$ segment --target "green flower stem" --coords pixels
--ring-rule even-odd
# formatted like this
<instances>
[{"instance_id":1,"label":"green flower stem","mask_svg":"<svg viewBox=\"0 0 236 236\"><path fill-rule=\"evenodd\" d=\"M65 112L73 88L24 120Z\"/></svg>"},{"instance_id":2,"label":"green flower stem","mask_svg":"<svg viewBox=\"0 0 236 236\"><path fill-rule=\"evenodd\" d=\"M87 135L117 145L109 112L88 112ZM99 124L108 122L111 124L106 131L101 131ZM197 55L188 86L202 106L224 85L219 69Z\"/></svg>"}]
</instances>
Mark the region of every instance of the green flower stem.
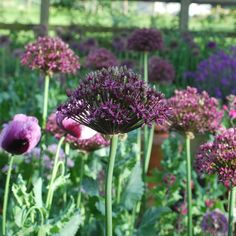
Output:
<instances>
[{"instance_id":1,"label":"green flower stem","mask_svg":"<svg viewBox=\"0 0 236 236\"><path fill-rule=\"evenodd\" d=\"M66 143L65 146L65 175L67 175L67 162L69 155L70 151L70 147L69 143ZM65 205L67 201L67 187L65 184L65 190L63 195L63 199Z\"/></svg>"},{"instance_id":2,"label":"green flower stem","mask_svg":"<svg viewBox=\"0 0 236 236\"><path fill-rule=\"evenodd\" d=\"M4 78L6 74L6 62L5 64L6 60L6 57L5 59L6 55L6 50L3 46L2 51L2 55L1 60L2 58L2 64L1 62L2 66L2 77Z\"/></svg>"},{"instance_id":3,"label":"green flower stem","mask_svg":"<svg viewBox=\"0 0 236 236\"><path fill-rule=\"evenodd\" d=\"M141 129L140 127L137 131L137 157L136 155L137 161L139 161L141 160L141 136L142 134Z\"/></svg>"},{"instance_id":4,"label":"green flower stem","mask_svg":"<svg viewBox=\"0 0 236 236\"><path fill-rule=\"evenodd\" d=\"M107 170L106 179L106 187L105 206L106 226L106 236L112 236L112 181L114 165L115 161L116 151L118 143L118 135L113 135L111 139L110 150L108 162L109 160L109 162Z\"/></svg>"},{"instance_id":5,"label":"green flower stem","mask_svg":"<svg viewBox=\"0 0 236 236\"><path fill-rule=\"evenodd\" d=\"M144 52L144 80L147 84L148 82L148 52Z\"/></svg>"},{"instance_id":6,"label":"green flower stem","mask_svg":"<svg viewBox=\"0 0 236 236\"><path fill-rule=\"evenodd\" d=\"M235 203L236 191L236 187L232 187L232 189L230 191L229 203L229 207L228 224L228 236L233 236L234 230L234 213Z\"/></svg>"},{"instance_id":7,"label":"green flower stem","mask_svg":"<svg viewBox=\"0 0 236 236\"><path fill-rule=\"evenodd\" d=\"M146 151L145 155L144 164L144 174L146 174L148 170L151 154L153 141L154 133L155 125L153 122L152 126L151 130L150 130L148 139Z\"/></svg>"},{"instance_id":8,"label":"green flower stem","mask_svg":"<svg viewBox=\"0 0 236 236\"><path fill-rule=\"evenodd\" d=\"M51 207L54 191L54 188L53 187L54 181L56 178L58 168L57 166L59 158L60 149L64 141L65 137L64 136L59 140L59 144L58 142L56 153L53 167L52 174L50 182L47 196L46 201L46 208L47 208L49 212Z\"/></svg>"},{"instance_id":9,"label":"green flower stem","mask_svg":"<svg viewBox=\"0 0 236 236\"><path fill-rule=\"evenodd\" d=\"M3 210L2 219L2 232L3 236L7 235L6 234L6 218L8 202L9 192L11 173L13 165L14 160L14 156L12 156L14 155L10 156L9 165L7 175L5 187L4 196Z\"/></svg>"},{"instance_id":10,"label":"green flower stem","mask_svg":"<svg viewBox=\"0 0 236 236\"><path fill-rule=\"evenodd\" d=\"M191 181L191 162L190 145L190 137L192 137L188 134L186 134L186 165L187 189L187 195L188 213L188 236L192 236L192 202L192 198Z\"/></svg>"},{"instance_id":11,"label":"green flower stem","mask_svg":"<svg viewBox=\"0 0 236 236\"><path fill-rule=\"evenodd\" d=\"M77 200L77 208L79 208L81 203L81 199L82 195L81 197L82 184L84 173L84 168L85 160L87 159L88 153L84 153L84 156L82 156L80 166L80 173L79 186L79 190Z\"/></svg>"},{"instance_id":12,"label":"green flower stem","mask_svg":"<svg viewBox=\"0 0 236 236\"><path fill-rule=\"evenodd\" d=\"M121 175L118 176L117 189L117 197L116 201L117 199L117 204L121 203L120 202L121 193L122 187L122 180Z\"/></svg>"},{"instance_id":13,"label":"green flower stem","mask_svg":"<svg viewBox=\"0 0 236 236\"><path fill-rule=\"evenodd\" d=\"M44 88L44 96L43 109L42 124L42 128L45 129L46 125L47 116L48 106L48 99L49 87L49 83L50 77L49 75L45 75Z\"/></svg>"}]
</instances>

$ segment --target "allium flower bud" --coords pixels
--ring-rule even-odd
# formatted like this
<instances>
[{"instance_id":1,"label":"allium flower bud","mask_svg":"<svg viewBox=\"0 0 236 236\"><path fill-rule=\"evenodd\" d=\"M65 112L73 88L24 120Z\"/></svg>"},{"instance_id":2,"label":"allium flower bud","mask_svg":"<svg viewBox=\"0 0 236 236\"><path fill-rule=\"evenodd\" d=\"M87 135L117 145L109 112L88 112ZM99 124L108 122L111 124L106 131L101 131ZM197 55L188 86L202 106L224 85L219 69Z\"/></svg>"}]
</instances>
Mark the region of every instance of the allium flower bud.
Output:
<instances>
[{"instance_id":1,"label":"allium flower bud","mask_svg":"<svg viewBox=\"0 0 236 236\"><path fill-rule=\"evenodd\" d=\"M201 145L198 153L196 159L196 166L198 171L209 174L217 174L219 181L223 183L227 188L232 188L230 187L236 186L236 128L229 128L231 129L223 130L221 134L217 135L212 143L208 143Z\"/></svg>"},{"instance_id":2,"label":"allium flower bud","mask_svg":"<svg viewBox=\"0 0 236 236\"><path fill-rule=\"evenodd\" d=\"M173 115L171 118L171 128L175 129L181 132L191 132L194 134L209 132L214 132L220 128L221 121L223 116L223 112L218 109L218 101L214 98L210 97L205 91L200 93L196 88L189 87L185 90L175 91L175 96L169 99L168 100L169 105L172 106L173 111Z\"/></svg>"},{"instance_id":3,"label":"allium flower bud","mask_svg":"<svg viewBox=\"0 0 236 236\"><path fill-rule=\"evenodd\" d=\"M135 51L143 51L141 52L148 51L154 51L159 50L163 48L163 41L161 33L158 30L154 29L147 29L143 28L145 29L138 29L136 30L129 36L128 41L128 48Z\"/></svg>"},{"instance_id":4,"label":"allium flower bud","mask_svg":"<svg viewBox=\"0 0 236 236\"><path fill-rule=\"evenodd\" d=\"M59 113L66 118L70 118L103 134L110 135L121 133L126 133L140 127L145 124L151 125L154 120L157 123L164 123L169 116L170 110L167 106L162 94L148 87L139 77L139 76L126 68L110 67L112 68L104 69L90 73L85 79L80 82L79 87L75 90L66 103L61 105L58 109Z\"/></svg>"},{"instance_id":5,"label":"allium flower bud","mask_svg":"<svg viewBox=\"0 0 236 236\"><path fill-rule=\"evenodd\" d=\"M104 48L99 48L90 52L86 59L85 64L85 66L91 69L98 69L107 68L111 66L117 66L118 64L118 62L115 56L108 50Z\"/></svg>"},{"instance_id":6,"label":"allium flower bud","mask_svg":"<svg viewBox=\"0 0 236 236\"><path fill-rule=\"evenodd\" d=\"M79 69L80 65L78 61L79 58L76 56L72 50L68 48L68 45L64 43L61 39L57 38L45 37L39 37L37 41L33 43L28 44L25 49L25 52L21 59L21 63L27 66L32 69L37 69L41 71L45 74L49 74L50 75L54 73L76 73L77 69Z\"/></svg>"},{"instance_id":7,"label":"allium flower bud","mask_svg":"<svg viewBox=\"0 0 236 236\"><path fill-rule=\"evenodd\" d=\"M228 230L228 221L225 215L219 211L217 210L218 211L214 210L216 211L208 212L206 213L203 218L201 223L201 227L203 232L213 234L211 235L216 235L217 233L221 233L225 236Z\"/></svg>"},{"instance_id":8,"label":"allium flower bud","mask_svg":"<svg viewBox=\"0 0 236 236\"><path fill-rule=\"evenodd\" d=\"M151 82L158 83L162 83L167 84L173 82L173 81L175 77L175 72L174 68L172 64L166 60L162 59L158 57L151 57L149 61L149 66L148 71L149 79Z\"/></svg>"},{"instance_id":9,"label":"allium flower bud","mask_svg":"<svg viewBox=\"0 0 236 236\"><path fill-rule=\"evenodd\" d=\"M8 123L3 129L0 135L0 147L6 151L12 154L18 155L23 154L27 152L30 152L38 143L40 139L41 135L41 130L38 124L38 120L34 117L28 116L22 114L18 114L14 116L13 120Z\"/></svg>"}]
</instances>

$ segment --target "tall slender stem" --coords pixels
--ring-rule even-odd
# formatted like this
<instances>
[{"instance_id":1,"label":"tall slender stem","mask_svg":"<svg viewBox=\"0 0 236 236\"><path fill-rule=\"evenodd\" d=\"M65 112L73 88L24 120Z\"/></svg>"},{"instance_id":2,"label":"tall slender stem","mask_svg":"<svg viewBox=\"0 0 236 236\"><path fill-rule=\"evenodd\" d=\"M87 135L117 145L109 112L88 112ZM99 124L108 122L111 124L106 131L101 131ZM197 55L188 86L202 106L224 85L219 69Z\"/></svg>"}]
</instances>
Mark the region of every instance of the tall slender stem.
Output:
<instances>
[{"instance_id":1,"label":"tall slender stem","mask_svg":"<svg viewBox=\"0 0 236 236\"><path fill-rule=\"evenodd\" d=\"M121 175L118 176L117 189L117 199L116 200L118 205L120 202L121 193L122 187L122 180Z\"/></svg>"},{"instance_id":2,"label":"tall slender stem","mask_svg":"<svg viewBox=\"0 0 236 236\"><path fill-rule=\"evenodd\" d=\"M152 127L149 133L148 141L147 143L147 147L145 155L144 164L144 174L146 174L148 170L150 160L152 148L154 134L155 124L152 124Z\"/></svg>"},{"instance_id":3,"label":"tall slender stem","mask_svg":"<svg viewBox=\"0 0 236 236\"><path fill-rule=\"evenodd\" d=\"M50 182L47 196L46 201L46 208L47 208L49 212L51 207L54 191L53 185L57 174L57 166L59 158L60 149L65 138L64 136L59 140L59 144L58 142L56 153L53 167L52 174Z\"/></svg>"},{"instance_id":4,"label":"tall slender stem","mask_svg":"<svg viewBox=\"0 0 236 236\"><path fill-rule=\"evenodd\" d=\"M236 187L232 187L232 189L230 191L229 206L228 225L229 223L228 228L228 236L233 236L234 230L234 213L235 203L236 191Z\"/></svg>"},{"instance_id":5,"label":"tall slender stem","mask_svg":"<svg viewBox=\"0 0 236 236\"><path fill-rule=\"evenodd\" d=\"M80 169L80 173L79 186L79 190L77 200L77 208L81 207L80 206L81 200L81 196L82 184L84 173L84 168L85 160L87 159L88 153L85 153L84 156L81 157Z\"/></svg>"},{"instance_id":6,"label":"tall slender stem","mask_svg":"<svg viewBox=\"0 0 236 236\"><path fill-rule=\"evenodd\" d=\"M140 161L141 159L141 138L142 134L141 129L140 127L137 131L137 156L136 157L137 161Z\"/></svg>"},{"instance_id":7,"label":"tall slender stem","mask_svg":"<svg viewBox=\"0 0 236 236\"><path fill-rule=\"evenodd\" d=\"M6 216L8 203L9 189L12 168L14 160L14 156L10 156L9 164L8 169L6 181L4 195L3 211L2 220L2 232L3 236L7 235L6 234Z\"/></svg>"},{"instance_id":8,"label":"tall slender stem","mask_svg":"<svg viewBox=\"0 0 236 236\"><path fill-rule=\"evenodd\" d=\"M49 75L45 75L44 88L44 96L43 109L42 124L42 126L43 130L46 126L47 115L48 107L48 100L49 84L50 77Z\"/></svg>"},{"instance_id":9,"label":"tall slender stem","mask_svg":"<svg viewBox=\"0 0 236 236\"><path fill-rule=\"evenodd\" d=\"M5 59L6 55L6 49L4 46L2 49L2 56L1 54L2 64L1 62L2 66L2 77L4 78L6 74L6 57Z\"/></svg>"},{"instance_id":10,"label":"tall slender stem","mask_svg":"<svg viewBox=\"0 0 236 236\"><path fill-rule=\"evenodd\" d=\"M192 236L192 198L191 181L191 162L190 145L190 137L187 133L186 136L186 168L187 186L187 195L188 213L188 236Z\"/></svg>"},{"instance_id":11,"label":"tall slender stem","mask_svg":"<svg viewBox=\"0 0 236 236\"><path fill-rule=\"evenodd\" d=\"M69 143L66 143L65 146L65 175L67 175L67 170L68 172L67 165L68 159L70 151L70 147ZM63 199L64 203L65 204L67 200L67 187L65 184L65 190L63 195Z\"/></svg>"},{"instance_id":12,"label":"tall slender stem","mask_svg":"<svg viewBox=\"0 0 236 236\"><path fill-rule=\"evenodd\" d=\"M112 236L112 182L113 172L115 160L116 152L118 141L118 135L113 135L111 139L110 149L109 158L109 162L106 175L106 190L105 203L106 209L105 207L106 223L106 236Z\"/></svg>"}]
</instances>

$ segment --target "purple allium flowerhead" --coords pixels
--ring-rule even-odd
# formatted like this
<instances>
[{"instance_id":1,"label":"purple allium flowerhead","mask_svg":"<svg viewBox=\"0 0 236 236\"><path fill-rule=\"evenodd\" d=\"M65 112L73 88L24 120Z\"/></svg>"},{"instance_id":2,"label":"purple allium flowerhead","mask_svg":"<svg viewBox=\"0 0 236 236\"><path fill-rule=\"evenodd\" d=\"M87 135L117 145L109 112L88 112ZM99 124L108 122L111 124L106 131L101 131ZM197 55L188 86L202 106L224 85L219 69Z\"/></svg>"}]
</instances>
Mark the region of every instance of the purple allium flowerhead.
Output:
<instances>
[{"instance_id":1,"label":"purple allium flowerhead","mask_svg":"<svg viewBox=\"0 0 236 236\"><path fill-rule=\"evenodd\" d=\"M128 49L136 51L140 51L142 52L147 51L151 52L152 51L161 50L163 47L163 39L161 33L161 32L156 29L152 29L145 28L141 29L138 29L133 32L128 38Z\"/></svg>"},{"instance_id":2,"label":"purple allium flowerhead","mask_svg":"<svg viewBox=\"0 0 236 236\"><path fill-rule=\"evenodd\" d=\"M215 41L209 41L206 45L207 48L211 49L215 49L217 46L217 45Z\"/></svg>"},{"instance_id":3,"label":"purple allium flowerhead","mask_svg":"<svg viewBox=\"0 0 236 236\"><path fill-rule=\"evenodd\" d=\"M47 131L51 132L54 136L55 138L59 139L64 135L66 135L65 142L68 142L71 146L72 148L80 150L90 152L88 151L93 151L109 145L109 142L100 134L94 130L90 129L90 128L80 124L77 122L69 118L70 119L65 119L61 120L61 118L60 114L56 118L56 113L52 113L49 117L47 122L46 129ZM60 123L60 125L57 124Z\"/></svg>"},{"instance_id":4,"label":"purple allium flowerhead","mask_svg":"<svg viewBox=\"0 0 236 236\"><path fill-rule=\"evenodd\" d=\"M125 67L111 67L109 68L96 71L88 74L86 78L81 81L78 87L70 96L67 102L58 107L58 112L66 118L70 118L103 134L110 135L129 132L146 124L151 125L154 120L158 124L165 123L170 114L170 109L167 105L164 99L164 95L151 88L142 80L141 80L139 75L130 70Z\"/></svg>"},{"instance_id":5,"label":"purple allium flowerhead","mask_svg":"<svg viewBox=\"0 0 236 236\"><path fill-rule=\"evenodd\" d=\"M32 150L38 143L40 139L41 135L41 130L38 124L38 120L34 117L30 116L27 116L23 114L18 114L16 115L15 115L12 121L11 121L6 125L5 126L1 132L0 137L0 147L11 154L18 155L26 153Z\"/></svg>"},{"instance_id":6,"label":"purple allium flowerhead","mask_svg":"<svg viewBox=\"0 0 236 236\"><path fill-rule=\"evenodd\" d=\"M120 66L123 66L124 68L124 66L128 68L129 69L134 69L135 67L135 61L130 59L124 59L126 60L122 60L120 63Z\"/></svg>"},{"instance_id":7,"label":"purple allium flowerhead","mask_svg":"<svg viewBox=\"0 0 236 236\"><path fill-rule=\"evenodd\" d=\"M0 36L0 48L3 48L9 45L11 41L10 40L9 36L5 35L1 35L3 36Z\"/></svg>"},{"instance_id":8,"label":"purple allium flowerhead","mask_svg":"<svg viewBox=\"0 0 236 236\"><path fill-rule=\"evenodd\" d=\"M113 54L113 53L108 50L104 48L98 48L90 52L86 59L85 64L85 66L91 69L98 69L107 68L111 66L116 66L118 65L118 61L114 55Z\"/></svg>"},{"instance_id":9,"label":"purple allium flowerhead","mask_svg":"<svg viewBox=\"0 0 236 236\"><path fill-rule=\"evenodd\" d=\"M45 37L39 37L37 41L33 43L28 44L25 48L25 52L21 59L21 63L27 66L33 70L37 69L41 71L45 74L51 75L54 73L76 73L77 69L79 69L80 65L78 60L78 56L76 56L72 50L68 48L68 45L64 43L61 39L57 38Z\"/></svg>"},{"instance_id":10,"label":"purple allium flowerhead","mask_svg":"<svg viewBox=\"0 0 236 236\"><path fill-rule=\"evenodd\" d=\"M236 48L231 48L230 52L219 51L213 54L208 58L203 60L199 63L195 72L191 72L186 74L187 79L191 81L195 87L201 90L205 90L212 96L225 99L226 96L230 94L236 94Z\"/></svg>"},{"instance_id":11,"label":"purple allium flowerhead","mask_svg":"<svg viewBox=\"0 0 236 236\"><path fill-rule=\"evenodd\" d=\"M209 96L207 92L203 91L204 92L198 92L196 88L188 87L184 90L176 90L175 95L168 100L169 105L172 106L173 114L170 121L171 123L171 128L183 133L190 132L196 134L208 132L214 132L220 128L223 115L223 112L218 108L219 104L217 99Z\"/></svg>"},{"instance_id":12,"label":"purple allium flowerhead","mask_svg":"<svg viewBox=\"0 0 236 236\"><path fill-rule=\"evenodd\" d=\"M87 38L87 39L83 41L79 44L78 49L81 53L86 54L87 54L91 51L97 48L98 47L98 43L96 39L94 38Z\"/></svg>"},{"instance_id":13,"label":"purple allium flowerhead","mask_svg":"<svg viewBox=\"0 0 236 236\"><path fill-rule=\"evenodd\" d=\"M124 52L127 48L127 38L126 38L123 36L119 36L114 38L113 37L112 46L113 47L115 51L120 52Z\"/></svg>"},{"instance_id":14,"label":"purple allium flowerhead","mask_svg":"<svg viewBox=\"0 0 236 236\"><path fill-rule=\"evenodd\" d=\"M149 76L150 81L156 83L162 83L167 84L173 82L173 81L175 77L175 71L173 66L169 61L162 59L158 57L151 57L149 61L149 66L148 70Z\"/></svg>"},{"instance_id":15,"label":"purple allium flowerhead","mask_svg":"<svg viewBox=\"0 0 236 236\"><path fill-rule=\"evenodd\" d=\"M218 135L216 136L214 142L206 143L200 146L199 151L196 157L196 166L198 171L203 173L212 174L217 174L219 181L223 183L227 188L231 188L232 186L236 186L236 128L231 128L223 131Z\"/></svg>"},{"instance_id":16,"label":"purple allium flowerhead","mask_svg":"<svg viewBox=\"0 0 236 236\"><path fill-rule=\"evenodd\" d=\"M210 233L212 235L218 235L220 232L221 234L219 235L226 235L226 234L228 230L228 221L225 215L218 210L213 210L215 211L208 212L204 215L201 223L201 227L202 231L206 233Z\"/></svg>"}]
</instances>

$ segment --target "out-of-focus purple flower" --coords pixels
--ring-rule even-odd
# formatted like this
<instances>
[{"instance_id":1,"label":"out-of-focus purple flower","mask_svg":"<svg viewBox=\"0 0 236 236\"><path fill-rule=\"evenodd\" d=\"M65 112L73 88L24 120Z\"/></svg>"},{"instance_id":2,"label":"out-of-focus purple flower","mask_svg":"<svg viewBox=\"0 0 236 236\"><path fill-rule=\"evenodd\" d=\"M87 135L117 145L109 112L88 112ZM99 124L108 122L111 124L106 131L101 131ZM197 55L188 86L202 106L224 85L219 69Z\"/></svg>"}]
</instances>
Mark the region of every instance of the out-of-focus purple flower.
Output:
<instances>
[{"instance_id":1,"label":"out-of-focus purple flower","mask_svg":"<svg viewBox=\"0 0 236 236\"><path fill-rule=\"evenodd\" d=\"M209 174L217 174L219 181L223 183L227 188L231 188L232 186L236 186L236 128L229 128L231 129L223 130L221 134L217 135L212 143L208 143L201 145L198 153L196 159L196 166L198 171Z\"/></svg>"},{"instance_id":2,"label":"out-of-focus purple flower","mask_svg":"<svg viewBox=\"0 0 236 236\"><path fill-rule=\"evenodd\" d=\"M173 210L181 214L182 215L186 215L188 211L187 210L187 206L186 202L180 201L178 203L177 201L173 207Z\"/></svg>"},{"instance_id":3,"label":"out-of-focus purple flower","mask_svg":"<svg viewBox=\"0 0 236 236\"><path fill-rule=\"evenodd\" d=\"M70 143L71 147L76 149L89 152L92 151L105 147L109 145L109 143L102 135L91 129L90 128L80 124L71 119L59 119L58 122L57 122L56 114L52 113L49 117L47 122L46 129L46 130L50 132L58 139L62 137L64 135L66 135L65 142ZM58 124L59 121L60 125L59 127ZM68 133L67 135L65 134Z\"/></svg>"},{"instance_id":4,"label":"out-of-focus purple flower","mask_svg":"<svg viewBox=\"0 0 236 236\"><path fill-rule=\"evenodd\" d=\"M104 48L98 48L90 52L86 59L85 64L85 66L91 69L98 69L107 68L111 66L116 66L118 65L118 61L114 55L108 50Z\"/></svg>"},{"instance_id":5,"label":"out-of-focus purple flower","mask_svg":"<svg viewBox=\"0 0 236 236\"><path fill-rule=\"evenodd\" d=\"M170 110L164 99L164 95L151 88L141 80L139 76L132 71L124 67L112 67L89 73L85 79L81 81L77 89L72 93L67 102L58 107L58 112L64 116L70 118L103 134L110 135L129 132L146 124L151 125L154 120L157 124L164 123L169 116Z\"/></svg>"},{"instance_id":6,"label":"out-of-focus purple flower","mask_svg":"<svg viewBox=\"0 0 236 236\"><path fill-rule=\"evenodd\" d=\"M206 45L207 48L211 49L215 49L217 46L217 45L215 41L209 41Z\"/></svg>"},{"instance_id":7,"label":"out-of-focus purple flower","mask_svg":"<svg viewBox=\"0 0 236 236\"><path fill-rule=\"evenodd\" d=\"M23 49L19 48L17 48L12 51L12 56L17 59L22 57L24 53Z\"/></svg>"},{"instance_id":8,"label":"out-of-focus purple flower","mask_svg":"<svg viewBox=\"0 0 236 236\"><path fill-rule=\"evenodd\" d=\"M6 47L10 44L11 40L10 40L9 36L5 35L1 35L3 36L0 36L0 48L2 48Z\"/></svg>"},{"instance_id":9,"label":"out-of-focus purple flower","mask_svg":"<svg viewBox=\"0 0 236 236\"><path fill-rule=\"evenodd\" d=\"M169 105L172 106L173 111L173 115L171 118L171 128L175 129L181 132L191 132L194 134L209 132L214 132L220 128L223 115L223 112L217 107L219 106L218 102L215 98L209 97L208 93L204 91L205 92L198 92L196 88L189 87L184 90L175 91L175 95L168 100Z\"/></svg>"},{"instance_id":10,"label":"out-of-focus purple flower","mask_svg":"<svg viewBox=\"0 0 236 236\"><path fill-rule=\"evenodd\" d=\"M173 40L169 43L169 47L172 49L174 49L178 47L179 45L178 41L174 40Z\"/></svg>"},{"instance_id":11,"label":"out-of-focus purple flower","mask_svg":"<svg viewBox=\"0 0 236 236\"><path fill-rule=\"evenodd\" d=\"M161 50L163 47L163 39L161 33L161 32L156 29L150 29L145 28L141 29L138 29L133 32L128 38L128 49L136 51L143 51L141 52L147 51L151 52L152 51Z\"/></svg>"},{"instance_id":12,"label":"out-of-focus purple flower","mask_svg":"<svg viewBox=\"0 0 236 236\"><path fill-rule=\"evenodd\" d=\"M120 63L120 66L123 66L124 68L124 66L128 68L129 69L134 69L135 67L135 61L134 61L130 59L124 59L126 60L122 60Z\"/></svg>"},{"instance_id":13,"label":"out-of-focus purple flower","mask_svg":"<svg viewBox=\"0 0 236 236\"><path fill-rule=\"evenodd\" d=\"M41 135L41 130L38 124L38 120L34 117L28 116L22 114L18 114L14 116L13 120L8 123L3 129L0 135L0 147L6 151L12 154L18 155L23 154L32 150L38 143L40 139Z\"/></svg>"},{"instance_id":14,"label":"out-of-focus purple flower","mask_svg":"<svg viewBox=\"0 0 236 236\"><path fill-rule=\"evenodd\" d=\"M214 210L216 211L207 212L204 216L201 223L201 227L203 232L213 234L211 235L215 235L218 233L222 233L220 234L226 235L228 230L228 221L225 215L218 210Z\"/></svg>"},{"instance_id":15,"label":"out-of-focus purple flower","mask_svg":"<svg viewBox=\"0 0 236 236\"><path fill-rule=\"evenodd\" d=\"M96 39L94 38L87 38L87 39L81 42L78 46L78 50L85 55L87 55L90 51L94 50L98 47L98 43Z\"/></svg>"},{"instance_id":16,"label":"out-of-focus purple flower","mask_svg":"<svg viewBox=\"0 0 236 236\"><path fill-rule=\"evenodd\" d=\"M33 43L28 44L25 48L25 52L21 59L21 63L27 66L32 69L37 69L41 71L46 74L52 75L54 73L76 73L77 69L79 69L80 65L77 57L72 50L68 48L68 45L64 43L61 39L57 38L45 37L39 37L37 41Z\"/></svg>"},{"instance_id":17,"label":"out-of-focus purple flower","mask_svg":"<svg viewBox=\"0 0 236 236\"><path fill-rule=\"evenodd\" d=\"M120 52L124 52L127 48L127 38L123 37L125 36L119 36L121 37L117 37L113 38L112 44L112 48L113 47L115 51Z\"/></svg>"},{"instance_id":18,"label":"out-of-focus purple flower","mask_svg":"<svg viewBox=\"0 0 236 236\"><path fill-rule=\"evenodd\" d=\"M176 176L172 174L168 173L170 174L166 174L163 178L163 182L169 187L171 187L173 184L174 186L174 184L176 180Z\"/></svg>"},{"instance_id":19,"label":"out-of-focus purple flower","mask_svg":"<svg viewBox=\"0 0 236 236\"><path fill-rule=\"evenodd\" d=\"M151 82L158 83L162 83L167 84L173 82L173 81L175 77L175 72L174 68L172 64L166 60L162 59L158 57L151 57L149 61L149 66L148 71L149 79Z\"/></svg>"},{"instance_id":20,"label":"out-of-focus purple flower","mask_svg":"<svg viewBox=\"0 0 236 236\"><path fill-rule=\"evenodd\" d=\"M236 94L236 48L231 48L230 52L219 51L214 54L212 54L209 58L205 59L199 63L195 72L187 73L186 72L185 77L195 86L201 90L205 90L212 96L225 99L226 96L230 94Z\"/></svg>"}]
</instances>

